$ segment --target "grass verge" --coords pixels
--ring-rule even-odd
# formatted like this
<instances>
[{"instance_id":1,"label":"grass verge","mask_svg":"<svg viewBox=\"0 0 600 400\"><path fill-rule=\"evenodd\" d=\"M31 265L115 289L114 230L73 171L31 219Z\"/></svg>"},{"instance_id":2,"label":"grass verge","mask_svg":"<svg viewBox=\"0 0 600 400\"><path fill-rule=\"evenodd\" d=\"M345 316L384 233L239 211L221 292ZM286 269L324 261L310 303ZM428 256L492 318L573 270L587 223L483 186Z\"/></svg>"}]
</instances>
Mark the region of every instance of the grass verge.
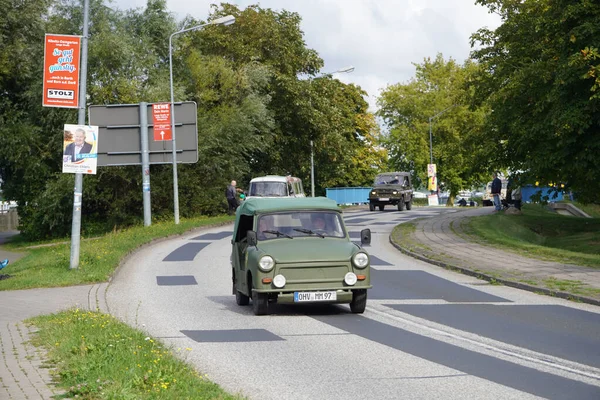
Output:
<instances>
[{"instance_id":1,"label":"grass verge","mask_svg":"<svg viewBox=\"0 0 600 400\"><path fill-rule=\"evenodd\" d=\"M416 223L412 222L407 222L398 225L393 228L391 235L392 241L399 244L404 248L410 251L414 251L418 249L425 251L430 253L431 249L425 245L413 239L416 228Z\"/></svg>"},{"instance_id":2,"label":"grass verge","mask_svg":"<svg viewBox=\"0 0 600 400\"><path fill-rule=\"evenodd\" d=\"M32 337L32 344L45 348L58 386L66 391L60 398L105 399L239 399L243 397L231 395L181 360L190 349L169 349L140 331L132 328L105 314L73 309L56 314L32 318L26 321L36 326L38 330Z\"/></svg>"},{"instance_id":3,"label":"grass verge","mask_svg":"<svg viewBox=\"0 0 600 400\"><path fill-rule=\"evenodd\" d=\"M600 218L580 218L557 214L540 205L526 204L523 208L523 215L509 215L501 213L471 218L467 223L468 227L465 232L474 237L484 239L487 243L502 247L529 257L596 268L600 268Z\"/></svg>"},{"instance_id":4,"label":"grass verge","mask_svg":"<svg viewBox=\"0 0 600 400\"><path fill-rule=\"evenodd\" d=\"M26 256L10 264L2 273L11 275L9 279L0 280L0 290L10 290L49 287L58 287L101 282L107 281L124 257L139 247L154 240L184 233L194 228L233 221L234 216L218 216L187 219L183 219L177 225L172 222L164 222L156 223L148 227L138 226L119 231L114 231L104 236L81 241L80 248L79 269L69 269L70 261L70 242L52 243L31 248L29 243L17 241L2 246L7 250L17 252L27 252Z\"/></svg>"}]
</instances>

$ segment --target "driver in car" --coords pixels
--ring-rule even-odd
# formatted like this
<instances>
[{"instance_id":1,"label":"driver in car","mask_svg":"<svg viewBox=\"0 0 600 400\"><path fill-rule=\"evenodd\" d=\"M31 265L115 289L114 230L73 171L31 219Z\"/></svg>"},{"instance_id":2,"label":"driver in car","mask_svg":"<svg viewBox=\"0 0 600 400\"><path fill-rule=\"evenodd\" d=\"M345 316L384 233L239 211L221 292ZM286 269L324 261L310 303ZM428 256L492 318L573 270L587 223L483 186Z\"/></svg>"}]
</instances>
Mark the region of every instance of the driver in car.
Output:
<instances>
[{"instance_id":1,"label":"driver in car","mask_svg":"<svg viewBox=\"0 0 600 400\"><path fill-rule=\"evenodd\" d=\"M316 232L330 236L337 236L339 232L337 232L328 225L325 216L319 213L314 213L311 217L312 230Z\"/></svg>"}]
</instances>

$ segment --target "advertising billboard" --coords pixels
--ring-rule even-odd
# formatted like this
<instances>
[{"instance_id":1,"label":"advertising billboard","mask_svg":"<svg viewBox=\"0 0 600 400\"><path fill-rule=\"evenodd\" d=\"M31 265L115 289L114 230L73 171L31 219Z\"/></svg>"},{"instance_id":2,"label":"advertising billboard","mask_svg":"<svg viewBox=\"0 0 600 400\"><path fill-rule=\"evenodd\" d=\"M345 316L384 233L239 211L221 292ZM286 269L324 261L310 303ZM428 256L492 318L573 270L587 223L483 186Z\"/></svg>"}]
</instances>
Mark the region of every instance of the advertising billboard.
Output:
<instances>
[{"instance_id":1,"label":"advertising billboard","mask_svg":"<svg viewBox=\"0 0 600 400\"><path fill-rule=\"evenodd\" d=\"M46 34L45 39L43 83L43 107L78 108L79 90L80 45L81 36Z\"/></svg>"}]
</instances>

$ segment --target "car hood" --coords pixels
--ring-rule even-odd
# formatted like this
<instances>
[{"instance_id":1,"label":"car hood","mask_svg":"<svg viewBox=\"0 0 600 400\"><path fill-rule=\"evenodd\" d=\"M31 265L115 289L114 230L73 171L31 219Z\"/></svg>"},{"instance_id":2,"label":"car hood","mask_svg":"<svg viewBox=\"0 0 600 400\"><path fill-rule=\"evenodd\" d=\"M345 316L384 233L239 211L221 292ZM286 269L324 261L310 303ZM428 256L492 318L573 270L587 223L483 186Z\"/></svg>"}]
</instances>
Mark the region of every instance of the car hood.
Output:
<instances>
[{"instance_id":1,"label":"car hood","mask_svg":"<svg viewBox=\"0 0 600 400\"><path fill-rule=\"evenodd\" d=\"M346 239L334 238L306 237L308 238L295 238L291 239L283 238L261 242L257 245L258 249L274 258L275 262L282 263L317 262L348 261L359 249L356 244Z\"/></svg>"}]
</instances>

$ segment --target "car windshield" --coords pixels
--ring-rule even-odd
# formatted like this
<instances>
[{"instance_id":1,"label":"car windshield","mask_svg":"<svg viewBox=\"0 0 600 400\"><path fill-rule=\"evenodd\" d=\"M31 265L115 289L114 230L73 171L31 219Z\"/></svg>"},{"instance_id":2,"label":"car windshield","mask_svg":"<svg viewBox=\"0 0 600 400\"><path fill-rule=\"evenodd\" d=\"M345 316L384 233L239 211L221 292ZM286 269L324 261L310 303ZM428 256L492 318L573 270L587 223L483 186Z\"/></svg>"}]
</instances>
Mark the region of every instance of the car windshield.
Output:
<instances>
[{"instance_id":1,"label":"car windshield","mask_svg":"<svg viewBox=\"0 0 600 400\"><path fill-rule=\"evenodd\" d=\"M377 175L375 179L374 184L378 185L385 184L396 184L400 183L400 178L398 175L384 174L380 174L382 175Z\"/></svg>"},{"instance_id":2,"label":"car windshield","mask_svg":"<svg viewBox=\"0 0 600 400\"><path fill-rule=\"evenodd\" d=\"M321 238L331 237L344 238L346 234L343 227L341 216L338 212L316 211L296 211L292 212L282 212L270 214L259 215L256 231L259 240L268 240L280 238L287 238L285 239L314 236Z\"/></svg>"},{"instance_id":3,"label":"car windshield","mask_svg":"<svg viewBox=\"0 0 600 400\"><path fill-rule=\"evenodd\" d=\"M249 195L251 196L264 197L288 197L287 183L283 182L252 182Z\"/></svg>"}]
</instances>

